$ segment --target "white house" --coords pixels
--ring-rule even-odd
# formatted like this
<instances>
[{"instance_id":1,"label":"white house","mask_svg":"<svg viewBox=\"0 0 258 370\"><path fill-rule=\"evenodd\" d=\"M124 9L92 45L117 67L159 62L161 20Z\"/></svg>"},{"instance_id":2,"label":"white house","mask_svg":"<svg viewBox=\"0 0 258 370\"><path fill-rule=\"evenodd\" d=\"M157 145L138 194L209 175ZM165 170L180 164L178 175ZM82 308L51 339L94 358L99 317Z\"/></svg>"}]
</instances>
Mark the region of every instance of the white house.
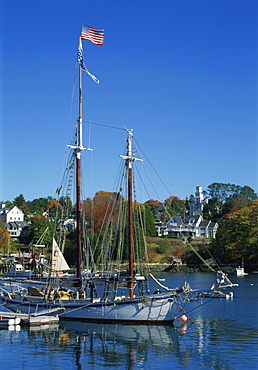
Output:
<instances>
[{"instance_id":1,"label":"white house","mask_svg":"<svg viewBox=\"0 0 258 370\"><path fill-rule=\"evenodd\" d=\"M188 216L183 217L173 215L167 223L162 222L160 221L155 223L156 229L157 227L158 236L165 236L178 238L183 237L195 237L214 238L216 234L218 228L218 224L210 221L203 220L202 215Z\"/></svg>"},{"instance_id":2,"label":"white house","mask_svg":"<svg viewBox=\"0 0 258 370\"><path fill-rule=\"evenodd\" d=\"M7 223L17 221L23 222L24 220L24 214L22 210L21 210L16 206L5 207L5 203L1 203L0 208L0 217L4 223Z\"/></svg>"},{"instance_id":3,"label":"white house","mask_svg":"<svg viewBox=\"0 0 258 370\"><path fill-rule=\"evenodd\" d=\"M16 206L14 206L6 207L4 203L0 203L0 218L4 223L7 231L10 233L11 237L14 237L27 236L28 230L28 226L27 222L24 221L24 214L22 210L21 210Z\"/></svg>"},{"instance_id":4,"label":"white house","mask_svg":"<svg viewBox=\"0 0 258 370\"><path fill-rule=\"evenodd\" d=\"M156 228L157 230L158 236L165 236L178 238L183 237L194 237L215 238L216 233L218 228L218 223L211 222L210 220L203 220L202 213L204 205L208 203L208 199L205 199L203 193L201 186L196 186L195 200L190 204L190 210L189 215L182 216L174 215L170 219L167 223L159 221L155 223Z\"/></svg>"}]
</instances>

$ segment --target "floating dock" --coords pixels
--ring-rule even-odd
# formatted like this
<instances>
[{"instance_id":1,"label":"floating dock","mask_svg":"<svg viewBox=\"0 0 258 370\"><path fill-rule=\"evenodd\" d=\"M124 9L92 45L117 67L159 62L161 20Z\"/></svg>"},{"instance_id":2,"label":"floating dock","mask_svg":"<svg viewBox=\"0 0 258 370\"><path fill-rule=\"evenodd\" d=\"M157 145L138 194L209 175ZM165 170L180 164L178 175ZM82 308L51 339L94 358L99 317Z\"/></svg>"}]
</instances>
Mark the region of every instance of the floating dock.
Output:
<instances>
[{"instance_id":1,"label":"floating dock","mask_svg":"<svg viewBox=\"0 0 258 370\"><path fill-rule=\"evenodd\" d=\"M17 325L26 326L39 326L43 325L56 324L59 322L59 318L57 314L53 316L49 315L50 311L43 311L36 313L30 314L28 314L9 312L2 311L1 313L0 311L0 327L5 327ZM54 311L56 312L56 308Z\"/></svg>"}]
</instances>

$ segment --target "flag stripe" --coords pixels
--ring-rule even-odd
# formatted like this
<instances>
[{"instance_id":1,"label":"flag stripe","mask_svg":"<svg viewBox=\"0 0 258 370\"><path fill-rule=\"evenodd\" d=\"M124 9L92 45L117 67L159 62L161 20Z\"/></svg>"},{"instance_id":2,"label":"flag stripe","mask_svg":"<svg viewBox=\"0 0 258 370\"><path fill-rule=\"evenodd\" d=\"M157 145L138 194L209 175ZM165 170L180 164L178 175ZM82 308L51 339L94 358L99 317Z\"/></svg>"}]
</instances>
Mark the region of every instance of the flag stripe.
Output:
<instances>
[{"instance_id":1,"label":"flag stripe","mask_svg":"<svg viewBox=\"0 0 258 370\"><path fill-rule=\"evenodd\" d=\"M103 30L101 30L91 27L87 26L83 24L82 27L81 35L81 39L88 40L92 42L97 45L102 45L104 41L104 34Z\"/></svg>"}]
</instances>

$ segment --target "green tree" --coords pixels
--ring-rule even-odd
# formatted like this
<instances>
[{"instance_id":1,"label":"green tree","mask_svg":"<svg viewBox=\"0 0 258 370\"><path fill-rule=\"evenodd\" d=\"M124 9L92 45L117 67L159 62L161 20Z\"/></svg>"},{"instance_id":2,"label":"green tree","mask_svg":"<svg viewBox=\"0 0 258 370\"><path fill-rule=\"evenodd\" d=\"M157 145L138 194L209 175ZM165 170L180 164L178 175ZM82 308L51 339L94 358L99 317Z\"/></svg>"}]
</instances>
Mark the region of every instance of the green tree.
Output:
<instances>
[{"instance_id":1,"label":"green tree","mask_svg":"<svg viewBox=\"0 0 258 370\"><path fill-rule=\"evenodd\" d=\"M23 211L26 216L29 212L29 209L28 204L25 199L23 195L24 194L20 194L20 195L15 198L14 197L13 204L14 205L16 206Z\"/></svg>"},{"instance_id":2,"label":"green tree","mask_svg":"<svg viewBox=\"0 0 258 370\"><path fill-rule=\"evenodd\" d=\"M149 208L150 207L144 207L143 212L142 210L142 215L144 222L145 236L153 236L153 237L157 235L157 231L155 225L155 220L153 214Z\"/></svg>"},{"instance_id":3,"label":"green tree","mask_svg":"<svg viewBox=\"0 0 258 370\"><path fill-rule=\"evenodd\" d=\"M169 198L165 199L165 203L166 207L171 217L173 215L180 215L184 213L186 209L185 203L178 197L174 196L170 196Z\"/></svg>"},{"instance_id":4,"label":"green tree","mask_svg":"<svg viewBox=\"0 0 258 370\"><path fill-rule=\"evenodd\" d=\"M215 198L224 203L228 199L234 195L238 195L241 194L246 196L248 200L253 200L257 199L257 195L251 187L247 186L242 187L238 185L227 183L219 183L215 182L215 183L210 184L207 191L209 198Z\"/></svg>"},{"instance_id":5,"label":"green tree","mask_svg":"<svg viewBox=\"0 0 258 370\"><path fill-rule=\"evenodd\" d=\"M52 197L48 196L50 197L45 197L37 198L30 202L30 212L36 214L41 214L46 211L49 203L52 198Z\"/></svg>"},{"instance_id":6,"label":"green tree","mask_svg":"<svg viewBox=\"0 0 258 370\"><path fill-rule=\"evenodd\" d=\"M66 196L61 196L59 199L59 203L62 205L63 209L64 218L65 217L70 217L73 210L73 206L70 197Z\"/></svg>"},{"instance_id":7,"label":"green tree","mask_svg":"<svg viewBox=\"0 0 258 370\"><path fill-rule=\"evenodd\" d=\"M30 226L29 227L29 235L31 240L34 240L34 243L38 243L37 242L42 236L45 231L47 231L46 232L43 239L41 240L41 244L47 244L51 242L52 240L54 227L54 223L49 221L47 218L41 215L36 215L32 217Z\"/></svg>"},{"instance_id":8,"label":"green tree","mask_svg":"<svg viewBox=\"0 0 258 370\"><path fill-rule=\"evenodd\" d=\"M209 200L208 204L205 204L203 208L203 218L207 220L212 220L210 221L217 222L223 215L223 203L216 198L213 198Z\"/></svg>"}]
</instances>

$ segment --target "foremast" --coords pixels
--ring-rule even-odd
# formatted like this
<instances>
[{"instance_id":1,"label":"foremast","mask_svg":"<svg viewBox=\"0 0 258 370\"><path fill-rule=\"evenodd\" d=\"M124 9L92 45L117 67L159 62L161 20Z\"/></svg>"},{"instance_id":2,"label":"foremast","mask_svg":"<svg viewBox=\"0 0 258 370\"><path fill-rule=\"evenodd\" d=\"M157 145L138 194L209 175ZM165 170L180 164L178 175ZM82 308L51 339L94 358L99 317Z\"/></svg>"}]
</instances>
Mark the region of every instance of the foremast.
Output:
<instances>
[{"instance_id":1,"label":"foremast","mask_svg":"<svg viewBox=\"0 0 258 370\"><path fill-rule=\"evenodd\" d=\"M82 226L81 217L81 155L82 151L87 150L91 150L93 149L83 147L82 132L82 116L83 112L82 105L82 68L80 65L79 70L79 116L77 120L76 133L76 145L66 145L74 150L74 154L76 157L76 215L77 219L76 238L76 248L77 252L76 253L77 267L76 276L78 280L81 278L81 264L82 260L81 253L82 249L81 244L81 230Z\"/></svg>"},{"instance_id":2,"label":"foremast","mask_svg":"<svg viewBox=\"0 0 258 370\"><path fill-rule=\"evenodd\" d=\"M129 264L129 278L130 276L129 285L129 297L132 298L134 297L134 254L133 233L133 206L132 191L132 187L133 173L132 173L134 161L137 160L143 161L135 157L134 157L132 148L133 134L133 129L126 129L127 133L127 155L125 156L121 155L122 158L126 160L127 171L128 181L128 242Z\"/></svg>"}]
</instances>

